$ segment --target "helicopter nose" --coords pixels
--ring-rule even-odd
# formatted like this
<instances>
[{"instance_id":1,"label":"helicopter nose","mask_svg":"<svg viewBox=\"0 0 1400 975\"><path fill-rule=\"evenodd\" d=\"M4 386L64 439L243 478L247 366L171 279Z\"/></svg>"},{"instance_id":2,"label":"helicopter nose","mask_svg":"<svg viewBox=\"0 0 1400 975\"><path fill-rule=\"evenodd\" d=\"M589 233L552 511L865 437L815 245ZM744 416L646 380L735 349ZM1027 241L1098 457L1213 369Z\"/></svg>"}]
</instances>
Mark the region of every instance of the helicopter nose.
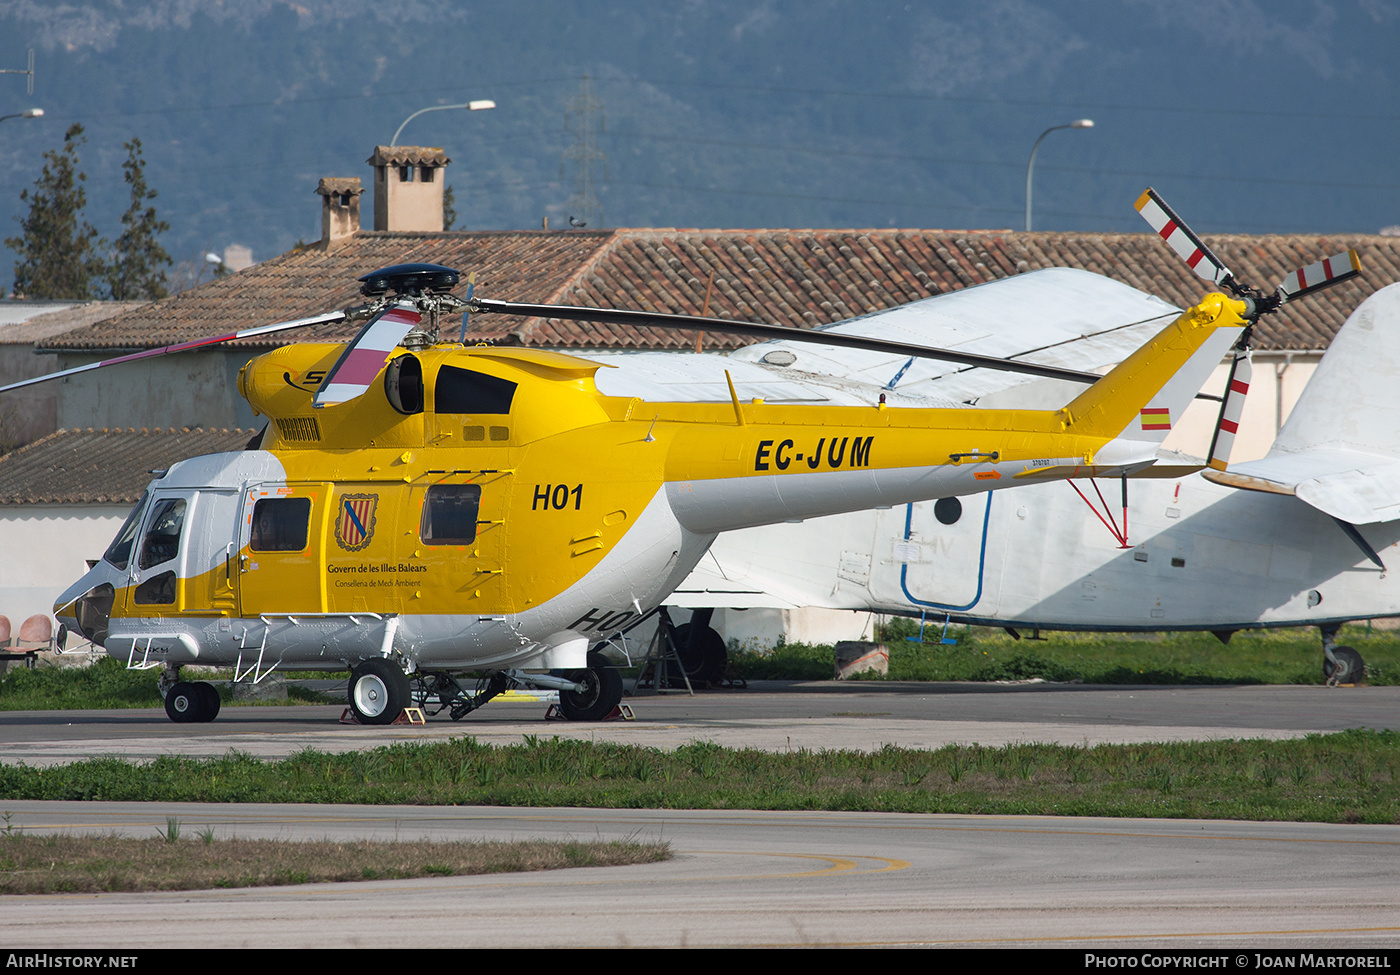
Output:
<instances>
[{"instance_id":1,"label":"helicopter nose","mask_svg":"<svg viewBox=\"0 0 1400 975\"><path fill-rule=\"evenodd\" d=\"M75 630L93 644L104 645L108 635L111 612L115 595L115 587L105 582L92 587L75 598L70 598L71 591L60 596L54 607L54 614L60 624L68 630Z\"/></svg>"}]
</instances>

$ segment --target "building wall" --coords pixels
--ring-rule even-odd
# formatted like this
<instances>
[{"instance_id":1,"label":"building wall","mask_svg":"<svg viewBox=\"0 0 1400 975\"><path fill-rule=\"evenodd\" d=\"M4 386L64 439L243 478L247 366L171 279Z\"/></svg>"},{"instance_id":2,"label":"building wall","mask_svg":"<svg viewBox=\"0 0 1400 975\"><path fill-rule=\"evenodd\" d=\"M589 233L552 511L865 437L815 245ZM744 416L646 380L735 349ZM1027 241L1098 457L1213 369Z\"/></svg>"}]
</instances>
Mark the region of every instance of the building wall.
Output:
<instances>
[{"instance_id":1,"label":"building wall","mask_svg":"<svg viewBox=\"0 0 1400 975\"><path fill-rule=\"evenodd\" d=\"M157 357L63 380L57 408L58 428L251 428L261 425L262 418L255 418L250 407L237 392L237 376L240 368L255 355L245 350L212 350ZM59 355L62 369L98 360L96 356Z\"/></svg>"},{"instance_id":2,"label":"building wall","mask_svg":"<svg viewBox=\"0 0 1400 975\"><path fill-rule=\"evenodd\" d=\"M17 636L21 622L32 615L45 614L51 618L54 600L87 571L86 559L99 559L116 534L130 510L130 505L6 505L0 507L0 587L0 612L11 619L13 631ZM73 647L82 638L74 637L68 646Z\"/></svg>"},{"instance_id":3,"label":"building wall","mask_svg":"<svg viewBox=\"0 0 1400 975\"><path fill-rule=\"evenodd\" d=\"M1264 457L1321 359L1321 352L1286 353L1270 352L1254 354L1251 384L1230 460L1235 463ZM1220 403L1196 399L1166 439L1163 447L1206 459L1219 413ZM1202 390L1218 395L1223 392L1229 371L1229 364L1221 364Z\"/></svg>"}]
</instances>

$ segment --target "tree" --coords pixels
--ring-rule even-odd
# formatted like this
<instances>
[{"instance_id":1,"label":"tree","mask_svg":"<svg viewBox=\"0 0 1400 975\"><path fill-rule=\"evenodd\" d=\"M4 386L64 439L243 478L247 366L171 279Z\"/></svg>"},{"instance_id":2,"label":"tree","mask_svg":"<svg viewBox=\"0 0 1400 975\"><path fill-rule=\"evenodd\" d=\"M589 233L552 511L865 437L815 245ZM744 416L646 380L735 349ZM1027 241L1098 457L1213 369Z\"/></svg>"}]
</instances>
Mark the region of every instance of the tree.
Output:
<instances>
[{"instance_id":1,"label":"tree","mask_svg":"<svg viewBox=\"0 0 1400 975\"><path fill-rule=\"evenodd\" d=\"M169 231L169 223L157 219L155 208L149 204L158 194L146 185L140 139L134 138L124 145L129 155L123 165L125 180L130 188L130 206L120 219L124 229L115 244L112 262L106 269L106 278L112 298L116 300L160 299L169 294L167 270L173 261L158 240L158 236Z\"/></svg>"},{"instance_id":2,"label":"tree","mask_svg":"<svg viewBox=\"0 0 1400 975\"><path fill-rule=\"evenodd\" d=\"M451 232L458 217L455 205L455 194L452 186L448 185L445 189L443 200L443 229Z\"/></svg>"},{"instance_id":3,"label":"tree","mask_svg":"<svg viewBox=\"0 0 1400 975\"><path fill-rule=\"evenodd\" d=\"M21 200L30 204L29 216L20 220L22 236L5 240L5 244L21 257L14 267L16 292L30 298L87 299L94 297L94 283L102 279L105 268L100 256L96 230L81 218L86 199L83 184L87 178L78 168L78 149L85 141L81 124L75 124L66 131L62 150L44 152L45 165L33 189L21 192Z\"/></svg>"}]
</instances>

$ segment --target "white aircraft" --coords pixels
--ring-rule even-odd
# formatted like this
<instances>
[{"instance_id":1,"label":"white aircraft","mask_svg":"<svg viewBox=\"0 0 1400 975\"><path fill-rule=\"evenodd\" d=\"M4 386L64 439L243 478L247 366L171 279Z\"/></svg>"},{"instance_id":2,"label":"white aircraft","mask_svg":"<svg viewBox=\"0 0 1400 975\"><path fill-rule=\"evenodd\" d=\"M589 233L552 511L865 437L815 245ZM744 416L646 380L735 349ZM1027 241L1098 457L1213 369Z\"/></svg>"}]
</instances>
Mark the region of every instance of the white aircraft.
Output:
<instances>
[{"instance_id":1,"label":"white aircraft","mask_svg":"<svg viewBox=\"0 0 1400 975\"><path fill-rule=\"evenodd\" d=\"M1400 615L1400 587L1386 578L1400 557L1400 395L1400 285L1390 285L1365 300L1344 323L1265 459L1225 466L1242 395L1225 403L1210 461L1186 467L1166 460L1138 478L1101 490L1095 481L1039 484L1012 493L917 503L724 534L668 602L693 609L824 607L1011 628L1114 631L1208 630L1225 640L1238 629L1314 625L1322 631L1324 675L1333 683L1350 683L1365 674L1357 651L1334 644L1338 628L1347 621ZM994 376L953 376L957 397L983 392L980 404L1029 406L1053 390L1044 382L1004 389ZM687 662L700 670L713 669L725 643L703 614L696 617L697 638ZM1116 361L1110 343L1102 341L1073 360L1080 369L1102 368ZM916 384L950 394L944 379L918 364L909 371ZM870 381L871 366L846 360L846 381ZM1237 371L1229 383L1241 394L1249 379ZM753 347L735 355L774 356L767 347Z\"/></svg>"}]
</instances>

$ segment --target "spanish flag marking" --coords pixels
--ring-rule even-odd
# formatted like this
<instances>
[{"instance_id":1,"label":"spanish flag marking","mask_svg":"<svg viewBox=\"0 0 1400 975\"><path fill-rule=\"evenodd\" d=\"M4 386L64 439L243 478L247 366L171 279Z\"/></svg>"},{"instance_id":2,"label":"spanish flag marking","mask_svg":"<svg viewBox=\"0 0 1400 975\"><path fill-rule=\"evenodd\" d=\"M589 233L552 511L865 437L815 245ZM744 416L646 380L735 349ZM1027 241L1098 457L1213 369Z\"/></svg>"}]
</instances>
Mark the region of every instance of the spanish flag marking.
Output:
<instances>
[{"instance_id":1,"label":"spanish flag marking","mask_svg":"<svg viewBox=\"0 0 1400 975\"><path fill-rule=\"evenodd\" d=\"M1171 430L1171 422L1168 408L1146 408L1141 411L1141 427L1143 431L1158 430Z\"/></svg>"}]
</instances>

